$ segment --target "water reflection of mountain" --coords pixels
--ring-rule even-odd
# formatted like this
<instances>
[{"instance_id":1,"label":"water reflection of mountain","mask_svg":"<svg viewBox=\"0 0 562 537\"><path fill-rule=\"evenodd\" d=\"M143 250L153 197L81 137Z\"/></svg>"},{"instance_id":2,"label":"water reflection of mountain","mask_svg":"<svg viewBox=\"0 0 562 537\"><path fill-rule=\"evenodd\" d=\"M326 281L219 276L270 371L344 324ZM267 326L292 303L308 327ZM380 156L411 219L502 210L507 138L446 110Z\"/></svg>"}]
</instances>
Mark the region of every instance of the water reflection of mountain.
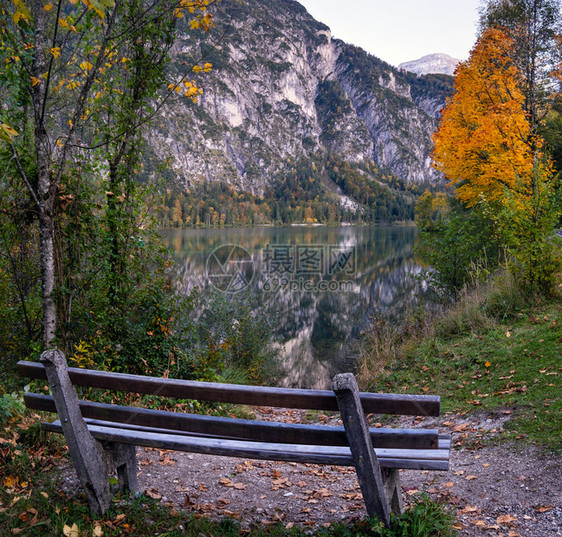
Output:
<instances>
[{"instance_id":1,"label":"water reflection of mountain","mask_svg":"<svg viewBox=\"0 0 562 537\"><path fill-rule=\"evenodd\" d=\"M413 247L416 232L413 228L396 227L390 228L345 227L341 228L271 228L224 230L183 230L166 232L163 236L181 262L180 287L186 293L195 287L205 291L209 289L209 280L205 264L211 253L220 246L227 244L240 245L249 252L256 276L245 293L257 293L261 304L276 320L275 338L283 344L280 353L284 374L281 384L287 386L326 388L334 373L352 367L349 361L351 343L373 314L380 313L397 321L414 301L418 287L413 276L420 274L421 268L414 258ZM353 252L354 264L352 274L328 274L327 270L306 278L316 285L320 281L342 282L345 286L333 291L278 288L266 292L270 266L264 253L269 245L295 247L299 245L310 245L328 256L328 248ZM285 274L290 278L297 279L295 275Z\"/></svg>"}]
</instances>

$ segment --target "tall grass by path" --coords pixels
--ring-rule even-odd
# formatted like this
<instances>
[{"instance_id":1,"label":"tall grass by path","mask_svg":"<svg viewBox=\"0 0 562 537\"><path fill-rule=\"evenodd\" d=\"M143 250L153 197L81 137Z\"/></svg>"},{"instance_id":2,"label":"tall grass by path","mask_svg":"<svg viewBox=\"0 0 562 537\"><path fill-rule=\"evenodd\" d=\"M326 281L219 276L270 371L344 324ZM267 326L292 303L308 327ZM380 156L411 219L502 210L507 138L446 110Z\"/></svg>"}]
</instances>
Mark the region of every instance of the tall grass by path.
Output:
<instances>
[{"instance_id":1,"label":"tall grass by path","mask_svg":"<svg viewBox=\"0 0 562 537\"><path fill-rule=\"evenodd\" d=\"M366 350L359 370L362 384L372 390L435 394L441 395L443 410L461 412L472 411L504 412L510 416L505 428L505 436L527 441L555 451L562 451L562 433L560 388L562 344L562 303L560 294L548 299L522 296L511 279L505 274L466 293L449 309L437 319L414 319L401 331L378 322L366 337Z\"/></svg>"}]
</instances>

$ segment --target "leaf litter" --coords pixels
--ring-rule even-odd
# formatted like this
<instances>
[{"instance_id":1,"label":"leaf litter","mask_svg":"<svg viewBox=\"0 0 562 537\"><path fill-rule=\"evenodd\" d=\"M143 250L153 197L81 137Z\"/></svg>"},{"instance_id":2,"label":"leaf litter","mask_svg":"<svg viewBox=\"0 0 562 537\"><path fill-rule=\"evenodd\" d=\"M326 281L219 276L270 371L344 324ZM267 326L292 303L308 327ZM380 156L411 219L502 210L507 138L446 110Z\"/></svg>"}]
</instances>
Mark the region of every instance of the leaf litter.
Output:
<instances>
[{"instance_id":1,"label":"leaf litter","mask_svg":"<svg viewBox=\"0 0 562 537\"><path fill-rule=\"evenodd\" d=\"M533 448L505 444L490 445L485 441L500 433L511 412L507 410L494 413L449 414L441 418L404 418L389 425L409 427L439 428L442 433L452 434L453 445L450 472L401 470L402 494L407 507L421 491L447 502L456 515L454 526L460 537L562 537L562 468L556 457ZM217 519L227 516L236 519L244 528L257 524L268 525L281 522L288 528L295 526L320 527L339 521L349 522L366 517L365 507L353 468L251 460L177 452L161 453L157 450L138 448L139 479L143 492L178 509ZM284 416L280 410L260 409L259 419L279 419ZM79 489L74 473L70 467L66 473L65 486ZM165 455L174 460L173 464L166 463ZM290 411L289 418L294 420L296 411ZM322 423L330 421L323 415Z\"/></svg>"}]
</instances>

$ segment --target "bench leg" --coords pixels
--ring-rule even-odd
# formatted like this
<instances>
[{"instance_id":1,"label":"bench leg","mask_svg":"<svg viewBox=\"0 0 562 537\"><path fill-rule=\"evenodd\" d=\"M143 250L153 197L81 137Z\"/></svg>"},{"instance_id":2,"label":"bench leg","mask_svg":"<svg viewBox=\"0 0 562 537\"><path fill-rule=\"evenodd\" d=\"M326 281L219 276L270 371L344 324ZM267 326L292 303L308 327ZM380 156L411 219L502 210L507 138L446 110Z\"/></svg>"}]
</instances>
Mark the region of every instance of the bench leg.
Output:
<instances>
[{"instance_id":1,"label":"bench leg","mask_svg":"<svg viewBox=\"0 0 562 537\"><path fill-rule=\"evenodd\" d=\"M399 473L398 469L393 469L383 468L381 470L383 479L386 498L388 499L390 509L393 514L401 514L404 509L402 497Z\"/></svg>"},{"instance_id":2,"label":"bench leg","mask_svg":"<svg viewBox=\"0 0 562 537\"><path fill-rule=\"evenodd\" d=\"M118 479L118 484L119 490L137 493L139 489L137 474L136 446L128 444L108 442L104 446L110 454L112 465L116 468Z\"/></svg>"},{"instance_id":3,"label":"bench leg","mask_svg":"<svg viewBox=\"0 0 562 537\"><path fill-rule=\"evenodd\" d=\"M390 514L389 503L386 497L380 466L373 448L366 420L359 396L359 391L353 373L337 374L333 380L333 390L335 394L357 473L358 480L363 496L368 516L372 517L377 516L386 526L390 526Z\"/></svg>"},{"instance_id":4,"label":"bench leg","mask_svg":"<svg viewBox=\"0 0 562 537\"><path fill-rule=\"evenodd\" d=\"M66 360L63 353L56 349L44 351L40 359L45 368L48 380L71 458L81 483L84 488L90 509L97 514L103 514L111 505L106 462L101 444L91 436L80 411L78 395L69 377Z\"/></svg>"}]
</instances>

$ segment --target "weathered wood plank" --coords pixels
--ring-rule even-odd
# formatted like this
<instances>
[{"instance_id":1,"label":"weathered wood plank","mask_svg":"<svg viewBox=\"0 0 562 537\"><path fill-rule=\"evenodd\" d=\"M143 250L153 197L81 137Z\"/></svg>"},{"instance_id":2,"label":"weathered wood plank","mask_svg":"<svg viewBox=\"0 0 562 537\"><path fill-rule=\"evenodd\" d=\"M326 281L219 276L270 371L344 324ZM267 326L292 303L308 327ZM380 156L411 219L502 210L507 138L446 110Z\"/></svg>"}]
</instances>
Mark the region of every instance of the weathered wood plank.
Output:
<instances>
[{"instance_id":1,"label":"weathered wood plank","mask_svg":"<svg viewBox=\"0 0 562 537\"><path fill-rule=\"evenodd\" d=\"M67 372L67 366L65 358L62 352L56 349L52 349L42 353L41 359L52 393L57 412L60 418L61 428L68 446L69 452L80 481L85 491L90 508L95 514L102 514L110 505L110 496L108 482L108 470L102 447L90 434L81 414L77 394Z\"/></svg>"},{"instance_id":2,"label":"weathered wood plank","mask_svg":"<svg viewBox=\"0 0 562 537\"><path fill-rule=\"evenodd\" d=\"M448 464L450 454L447 448L428 450L386 449L376 448L375 452L382 467L384 463L380 461L388 460L398 461L404 461L404 464L409 464L408 460L413 462L411 466L398 466L401 468L416 468L415 461L423 461L424 464L431 464L435 461L439 465L439 469L445 469L445 465L441 464L444 461ZM190 433L187 435L183 433L166 429L150 428L142 427L129 424L124 424L118 425L113 422L108 422L100 420L85 419L88 426L95 425L119 429L121 427L125 429L141 432L143 431L168 435L197 436L208 437L208 435L202 435ZM279 451L291 451L290 444L278 444L275 449ZM232 438L219 437L223 439L236 440ZM44 424L47 429L50 424ZM425 469L438 469L436 468L422 468Z\"/></svg>"},{"instance_id":3,"label":"weathered wood plank","mask_svg":"<svg viewBox=\"0 0 562 537\"><path fill-rule=\"evenodd\" d=\"M296 424L227 418L213 416L186 414L159 410L128 407L84 401L79 401L83 417L107 421L131 424L153 428L175 430L192 433L200 433L209 436L235 438L245 438L257 441L328 445L348 445L344 428L331 426ZM438 444L438 429L405 429L371 428L370 434L373 447L415 449L436 449ZM24 399L27 407L32 409L55 412L54 402L50 396L26 393Z\"/></svg>"},{"instance_id":4,"label":"weathered wood plank","mask_svg":"<svg viewBox=\"0 0 562 537\"><path fill-rule=\"evenodd\" d=\"M404 508L399 474L399 469L382 468L381 471L383 479L385 494L388 500L391 511L395 514L401 514Z\"/></svg>"},{"instance_id":5,"label":"weathered wood plank","mask_svg":"<svg viewBox=\"0 0 562 537\"><path fill-rule=\"evenodd\" d=\"M111 442L104 442L103 447L109 452L112 464L117 472L119 490L123 491L138 492L140 488L138 483L137 474L136 446L131 444L127 444Z\"/></svg>"},{"instance_id":6,"label":"weathered wood plank","mask_svg":"<svg viewBox=\"0 0 562 537\"><path fill-rule=\"evenodd\" d=\"M265 460L274 460L294 462L304 462L345 466L353 466L348 448L342 447L312 446L294 445L290 451L286 449L288 445L283 445L284 451L278 444L260 443L233 440L155 433L144 431L136 431L130 429L89 425L88 428L93 437L99 440L132 444L142 446L152 447L197 453ZM60 423L55 422L51 424L44 424L44 429L56 432L60 432Z\"/></svg>"},{"instance_id":7,"label":"weathered wood plank","mask_svg":"<svg viewBox=\"0 0 562 537\"><path fill-rule=\"evenodd\" d=\"M74 368L69 368L69 375L75 385L161 396L259 406L267 406L321 410L338 410L337 402L333 392L326 390L317 390L282 388L201 382L167 378L159 378ZM369 413L411 415L438 416L440 411L440 400L438 396L395 394L361 393L360 398L364 412ZM41 364L32 362L20 361L18 367L21 376L40 379L46 378Z\"/></svg>"},{"instance_id":8,"label":"weathered wood plank","mask_svg":"<svg viewBox=\"0 0 562 537\"><path fill-rule=\"evenodd\" d=\"M381 458L379 460L381 468L409 469L416 470L449 471L449 460L425 460L421 458L417 460Z\"/></svg>"},{"instance_id":9,"label":"weathered wood plank","mask_svg":"<svg viewBox=\"0 0 562 537\"><path fill-rule=\"evenodd\" d=\"M322 446L303 446L297 451L283 444L244 442L226 439L214 439L203 437L142 431L116 426L107 426L89 423L88 428L93 437L100 440L189 452L264 460L272 460L345 466L355 466L349 448L337 446L333 447ZM422 459L426 451L418 452L419 457L415 459L408 459L398 450L388 451L381 455L379 461L382 468L395 468L429 470L448 470L448 451L433 459ZM52 423L42 423L42 428L47 431L61 433L62 429L59 420ZM395 454L397 458L388 456Z\"/></svg>"},{"instance_id":10,"label":"weathered wood plank","mask_svg":"<svg viewBox=\"0 0 562 537\"><path fill-rule=\"evenodd\" d=\"M390 506L386 496L380 466L370 440L368 428L359 397L359 391L354 376L350 373L335 375L333 382L333 389L336 396L355 466L359 484L363 495L367 512L370 517L377 516L386 526L390 526Z\"/></svg>"},{"instance_id":11,"label":"weathered wood plank","mask_svg":"<svg viewBox=\"0 0 562 537\"><path fill-rule=\"evenodd\" d=\"M417 450L397 448L376 448L375 452L378 458L408 459L445 460L448 458L448 450L444 449L437 449ZM96 420L85 418L87 425L107 427L111 427L117 430L123 429L136 431L140 433L145 432L156 433L166 435L177 435L187 437L201 437L206 438L210 436L206 435L203 436L197 433L184 433L167 429L155 428L150 428L128 424L117 424L114 422L100 420ZM256 441L249 440L245 443L255 443L258 449L260 444L269 444L270 448L279 451L293 451L293 445L303 446L306 452L310 451L325 452L349 453L349 447L335 445L331 446L312 444L298 444L269 441L270 442ZM243 439L237 438L227 438L222 436L220 437L211 437L217 440L223 440L244 441ZM329 449L333 446L334 450Z\"/></svg>"}]
</instances>

